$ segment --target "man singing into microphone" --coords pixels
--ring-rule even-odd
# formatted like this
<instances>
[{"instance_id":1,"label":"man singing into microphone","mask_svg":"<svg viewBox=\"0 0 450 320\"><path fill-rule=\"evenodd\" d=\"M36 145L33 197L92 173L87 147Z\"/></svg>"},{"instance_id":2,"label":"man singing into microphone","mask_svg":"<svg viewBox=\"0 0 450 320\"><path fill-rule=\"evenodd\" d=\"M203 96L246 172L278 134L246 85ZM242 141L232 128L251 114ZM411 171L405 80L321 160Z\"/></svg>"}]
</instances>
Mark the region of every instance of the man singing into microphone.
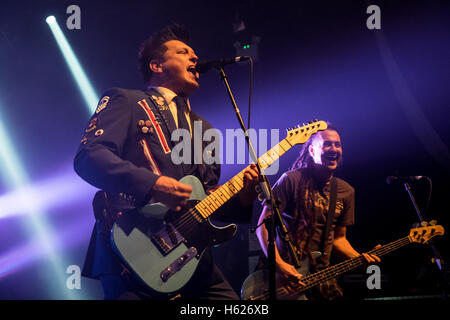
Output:
<instances>
[{"instance_id":1,"label":"man singing into microphone","mask_svg":"<svg viewBox=\"0 0 450 320\"><path fill-rule=\"evenodd\" d=\"M197 56L188 43L188 32L180 25L171 25L151 35L141 46L138 57L141 72L147 88L143 91L114 88L104 93L84 132L74 162L75 170L85 181L102 190L96 193L93 204L96 220L83 270L83 276L101 280L105 299L149 299L156 298L154 293L135 279L130 271L114 252L109 241L111 226L118 214L127 214L127 210L142 207L151 201L160 202L176 212L182 210L192 191L192 187L177 181L185 175L194 175L203 183L206 193L217 186L220 175L220 164L188 163L174 165L170 154L174 146L171 135L174 130L181 129L186 130L193 136L194 121L201 121L203 132L212 127L207 121L192 111L188 98L190 94L199 88L199 75L196 70ZM179 292L182 299L239 299L212 259L211 254L207 249L192 278ZM252 166L245 173L243 190L219 209L229 219L236 222L249 223L251 219L252 204L256 196L254 187L258 180L258 171ZM111 208L109 201L113 199L123 204L123 208Z\"/></svg>"}]
</instances>

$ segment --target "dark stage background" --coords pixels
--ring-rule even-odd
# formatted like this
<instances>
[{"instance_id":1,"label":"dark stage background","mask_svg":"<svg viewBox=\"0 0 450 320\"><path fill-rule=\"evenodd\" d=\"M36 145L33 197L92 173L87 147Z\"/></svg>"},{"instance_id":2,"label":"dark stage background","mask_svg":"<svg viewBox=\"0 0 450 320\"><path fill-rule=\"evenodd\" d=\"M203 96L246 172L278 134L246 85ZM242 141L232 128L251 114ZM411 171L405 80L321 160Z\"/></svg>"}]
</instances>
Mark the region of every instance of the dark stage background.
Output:
<instances>
[{"instance_id":1,"label":"dark stage background","mask_svg":"<svg viewBox=\"0 0 450 320\"><path fill-rule=\"evenodd\" d=\"M225 3L212 1L1 1L0 8L0 109L1 121L35 192L34 197L42 201L37 220L46 226L43 232L54 247L55 255L50 257L40 246L35 228L30 227L31 215L22 209L10 209L19 203L3 201L14 192L6 173L0 183L1 210L0 219L0 299L103 299L99 282L82 278L80 289L69 290L66 286L66 268L71 265L82 266L94 220L90 202L96 190L76 176L72 168L72 160L90 115L83 99L45 20L50 14L55 16L98 95L110 87L143 88L143 83L137 69L137 51L140 44L149 34L172 21L184 23L191 29L192 46L199 57L207 59L236 56L235 41L259 37L258 53L254 68L251 127L256 129L271 128L280 129L282 140L286 128L317 118L333 122L341 129L345 161L337 174L356 188L356 224L348 229L348 237L357 250L364 251L404 236L418 218L402 185L386 185L388 175L419 175L431 177L433 190L426 220L435 219L447 228L450 214L448 207L450 165L449 86L449 3L445 1L301 1L291 2L233 1ZM381 266L383 277L381 290L366 289L365 271L354 272L340 279L349 297L362 298L440 295L439 280L429 247L412 245L383 258ZM221 130L237 128L238 123L218 74L212 72L201 76L201 88L191 98L192 108ZM258 247L247 225L241 225L237 237L214 250L217 262L237 291L253 266ZM249 63L226 67L231 87L246 123L248 113ZM381 10L381 30L369 30L366 26L368 4L377 4ZM421 210L425 210L429 189L426 179L410 184ZM81 8L81 30L68 30L66 8L74 3ZM279 173L269 177L273 184L296 158L301 147L295 146L279 161ZM224 164L222 170L221 183L226 181L243 168L243 164ZM232 25L237 12L247 27L243 34L234 33ZM445 235L434 242L448 261L448 241ZM255 223L262 207L256 203L254 213ZM0 169L8 170L2 162Z\"/></svg>"}]
</instances>

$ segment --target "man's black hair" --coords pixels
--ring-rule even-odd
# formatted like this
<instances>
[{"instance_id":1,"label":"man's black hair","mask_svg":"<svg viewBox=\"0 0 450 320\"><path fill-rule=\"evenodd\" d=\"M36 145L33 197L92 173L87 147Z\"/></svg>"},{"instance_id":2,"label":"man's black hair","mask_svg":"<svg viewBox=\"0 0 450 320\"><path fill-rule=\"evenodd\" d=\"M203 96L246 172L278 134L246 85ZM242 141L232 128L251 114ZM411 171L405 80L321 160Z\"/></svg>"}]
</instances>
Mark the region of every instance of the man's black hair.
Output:
<instances>
[{"instance_id":1,"label":"man's black hair","mask_svg":"<svg viewBox=\"0 0 450 320\"><path fill-rule=\"evenodd\" d=\"M173 23L156 32L155 32L142 43L139 50L138 56L139 70L143 77L146 84L148 84L152 76L152 72L149 67L149 64L152 59L162 59L163 55L167 49L164 43L171 40L177 40L182 42L188 44L189 40L189 34L185 26L175 23Z\"/></svg>"},{"instance_id":2,"label":"man's black hair","mask_svg":"<svg viewBox=\"0 0 450 320\"><path fill-rule=\"evenodd\" d=\"M317 135L317 133L315 133L305 143L300 151L299 155L295 161L293 163L290 169L293 170L300 168L307 168L311 167L314 161L309 153L309 147L312 143ZM339 130L336 126L329 122L327 122L327 130L333 130L340 134Z\"/></svg>"}]
</instances>

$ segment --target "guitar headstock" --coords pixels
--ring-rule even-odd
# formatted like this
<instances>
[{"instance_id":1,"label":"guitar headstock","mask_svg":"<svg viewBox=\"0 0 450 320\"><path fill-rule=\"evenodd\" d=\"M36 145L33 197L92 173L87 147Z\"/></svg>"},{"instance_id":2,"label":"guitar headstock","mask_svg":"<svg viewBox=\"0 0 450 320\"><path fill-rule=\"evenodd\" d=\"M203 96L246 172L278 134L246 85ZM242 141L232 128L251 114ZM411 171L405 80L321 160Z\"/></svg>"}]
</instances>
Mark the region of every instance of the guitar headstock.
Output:
<instances>
[{"instance_id":1,"label":"guitar headstock","mask_svg":"<svg viewBox=\"0 0 450 320\"><path fill-rule=\"evenodd\" d=\"M434 225L436 224L430 222L430 226L425 226L428 225L424 222L422 227L412 228L410 231L409 236L408 236L411 242L424 243L425 243L429 240L435 236L444 234L444 228L440 225Z\"/></svg>"},{"instance_id":2,"label":"guitar headstock","mask_svg":"<svg viewBox=\"0 0 450 320\"><path fill-rule=\"evenodd\" d=\"M327 128L327 122L315 120L301 126L297 126L293 128L288 129L286 138L292 145L305 143L310 137L313 134L319 131L326 130Z\"/></svg>"}]
</instances>

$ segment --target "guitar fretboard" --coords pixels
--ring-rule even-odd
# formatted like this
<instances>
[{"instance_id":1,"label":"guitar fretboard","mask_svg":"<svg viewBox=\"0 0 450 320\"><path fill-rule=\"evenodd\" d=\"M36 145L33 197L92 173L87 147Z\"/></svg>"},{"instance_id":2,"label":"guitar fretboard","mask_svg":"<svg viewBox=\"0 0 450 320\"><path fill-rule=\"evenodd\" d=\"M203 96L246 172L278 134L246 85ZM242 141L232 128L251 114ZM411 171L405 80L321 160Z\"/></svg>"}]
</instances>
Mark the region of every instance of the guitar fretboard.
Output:
<instances>
[{"instance_id":1,"label":"guitar fretboard","mask_svg":"<svg viewBox=\"0 0 450 320\"><path fill-rule=\"evenodd\" d=\"M250 167L248 166L235 176L209 195L195 206L195 209L200 213L202 217L206 219L232 197L238 193L243 188L244 172ZM289 142L287 138L285 138L272 148L260 157L258 159L261 169L264 169L268 167L293 146Z\"/></svg>"},{"instance_id":2,"label":"guitar fretboard","mask_svg":"<svg viewBox=\"0 0 450 320\"><path fill-rule=\"evenodd\" d=\"M284 287L277 288L276 293L279 298L286 297L294 297L298 296L305 291L314 287L328 280L333 279L346 272L362 266L366 263L362 256L358 256L322 270L304 277L300 279L305 285L299 288L294 292L288 290ZM398 240L385 245L379 248L373 249L367 253L372 254L379 256L382 256L400 248L412 242L407 236ZM269 299L269 295L267 289L261 296L252 296L251 300Z\"/></svg>"},{"instance_id":3,"label":"guitar fretboard","mask_svg":"<svg viewBox=\"0 0 450 320\"><path fill-rule=\"evenodd\" d=\"M301 292L313 287L328 280L333 279L346 272L362 266L366 263L364 258L362 256L358 256L335 265L305 277L300 281L305 282L306 286L302 288ZM405 237L376 249L374 249L368 252L369 254L373 254L378 256L382 256L393 251L398 249L410 243L409 237Z\"/></svg>"},{"instance_id":4,"label":"guitar fretboard","mask_svg":"<svg viewBox=\"0 0 450 320\"><path fill-rule=\"evenodd\" d=\"M300 280L304 285L296 287L294 291L283 286L276 287L276 296L280 298L297 299L303 294L303 292L328 280L333 279L346 272L359 267L364 266L366 262L363 256L358 256L317 272L301 278ZM405 237L382 246L373 249L367 253L379 256L380 257L411 243L427 243L428 240L437 235L444 235L444 228L434 223L428 227L424 226L425 227L411 229L410 234ZM264 286L262 292L253 288L254 287L246 287L245 298L252 300L265 300L270 298L269 290ZM250 295L252 291L256 293L255 295ZM267 282L265 279L263 282ZM257 285L256 289L259 289Z\"/></svg>"}]
</instances>

